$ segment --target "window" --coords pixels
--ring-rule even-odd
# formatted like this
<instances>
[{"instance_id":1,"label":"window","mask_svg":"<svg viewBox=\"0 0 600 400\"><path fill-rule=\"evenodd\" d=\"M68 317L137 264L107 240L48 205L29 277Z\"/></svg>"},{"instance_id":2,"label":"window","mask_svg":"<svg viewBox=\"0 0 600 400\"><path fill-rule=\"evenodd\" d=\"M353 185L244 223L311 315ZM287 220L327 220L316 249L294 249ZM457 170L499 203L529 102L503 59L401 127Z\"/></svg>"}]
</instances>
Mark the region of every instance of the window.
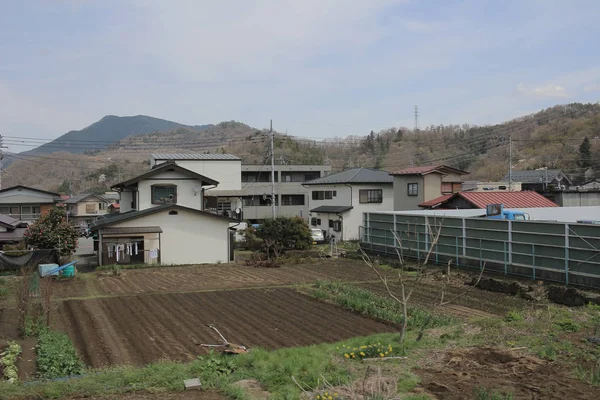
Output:
<instances>
[{"instance_id":1,"label":"window","mask_svg":"<svg viewBox=\"0 0 600 400\"><path fill-rule=\"evenodd\" d=\"M329 220L329 228L333 228L334 226L334 220L330 219Z\"/></svg>"},{"instance_id":2,"label":"window","mask_svg":"<svg viewBox=\"0 0 600 400\"><path fill-rule=\"evenodd\" d=\"M340 232L341 230L341 221L337 220L338 221L334 221L333 226L333 230L336 232Z\"/></svg>"},{"instance_id":3,"label":"window","mask_svg":"<svg viewBox=\"0 0 600 400\"><path fill-rule=\"evenodd\" d=\"M312 200L329 200L337 196L337 191L312 191Z\"/></svg>"},{"instance_id":4,"label":"window","mask_svg":"<svg viewBox=\"0 0 600 400\"><path fill-rule=\"evenodd\" d=\"M100 202L99 205L99 210L106 210L106 203L102 202Z\"/></svg>"},{"instance_id":5,"label":"window","mask_svg":"<svg viewBox=\"0 0 600 400\"><path fill-rule=\"evenodd\" d=\"M321 225L321 219L314 217L312 217L311 220L311 225L313 226L317 226Z\"/></svg>"},{"instance_id":6,"label":"window","mask_svg":"<svg viewBox=\"0 0 600 400\"><path fill-rule=\"evenodd\" d=\"M152 194L152 204L169 204L173 203L173 204L177 202L177 185L152 185L151 190Z\"/></svg>"},{"instance_id":7,"label":"window","mask_svg":"<svg viewBox=\"0 0 600 400\"><path fill-rule=\"evenodd\" d=\"M442 195L443 194L448 194L452 193L452 183L448 182L443 182L441 188Z\"/></svg>"},{"instance_id":8,"label":"window","mask_svg":"<svg viewBox=\"0 0 600 400\"><path fill-rule=\"evenodd\" d=\"M407 186L407 195L410 196L417 196L418 194L418 183L408 183Z\"/></svg>"},{"instance_id":9,"label":"window","mask_svg":"<svg viewBox=\"0 0 600 400\"><path fill-rule=\"evenodd\" d=\"M304 181L307 181L319 178L320 176L319 172L311 172L309 173L304 173Z\"/></svg>"},{"instance_id":10,"label":"window","mask_svg":"<svg viewBox=\"0 0 600 400\"><path fill-rule=\"evenodd\" d=\"M382 203L382 189L363 189L359 190L359 202L362 203Z\"/></svg>"},{"instance_id":11,"label":"window","mask_svg":"<svg viewBox=\"0 0 600 400\"><path fill-rule=\"evenodd\" d=\"M96 210L95 203L85 203L86 209L86 214L92 214L96 212Z\"/></svg>"},{"instance_id":12,"label":"window","mask_svg":"<svg viewBox=\"0 0 600 400\"><path fill-rule=\"evenodd\" d=\"M20 210L18 206L2 206L4 207L0 207L0 214L10 215L14 215L17 216L20 214Z\"/></svg>"},{"instance_id":13,"label":"window","mask_svg":"<svg viewBox=\"0 0 600 400\"><path fill-rule=\"evenodd\" d=\"M304 205L305 203L305 196L303 195L282 195L281 198L281 205L283 206Z\"/></svg>"},{"instance_id":14,"label":"window","mask_svg":"<svg viewBox=\"0 0 600 400\"><path fill-rule=\"evenodd\" d=\"M217 210L220 211L227 211L231 210L231 202L225 202L221 201L217 203Z\"/></svg>"}]
</instances>

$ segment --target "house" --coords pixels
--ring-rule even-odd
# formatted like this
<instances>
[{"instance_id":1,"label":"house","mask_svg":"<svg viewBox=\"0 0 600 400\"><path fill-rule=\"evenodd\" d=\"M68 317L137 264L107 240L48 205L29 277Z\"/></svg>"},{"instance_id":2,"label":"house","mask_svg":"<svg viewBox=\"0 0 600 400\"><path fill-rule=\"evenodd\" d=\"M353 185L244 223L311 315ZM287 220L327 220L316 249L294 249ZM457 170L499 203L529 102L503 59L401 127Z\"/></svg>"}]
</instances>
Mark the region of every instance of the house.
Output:
<instances>
[{"instance_id":1,"label":"house","mask_svg":"<svg viewBox=\"0 0 600 400\"><path fill-rule=\"evenodd\" d=\"M119 213L109 214L95 222L92 229L97 236L96 247L99 265L112 264L152 263L175 264L191 264L227 262L231 260L231 241L229 231L230 219L205 211L203 205L204 187L220 185L217 181L185 168L172 161L168 161L154 166L151 170L136 177L113 186L112 189L120 193Z\"/></svg>"},{"instance_id":2,"label":"house","mask_svg":"<svg viewBox=\"0 0 600 400\"><path fill-rule=\"evenodd\" d=\"M583 190L600 190L600 179L594 179L583 183L578 187L582 189Z\"/></svg>"},{"instance_id":3,"label":"house","mask_svg":"<svg viewBox=\"0 0 600 400\"><path fill-rule=\"evenodd\" d=\"M60 194L28 187L22 185L18 185L0 190L0 213L21 221L27 222L31 222L39 218L42 213L48 210L61 201Z\"/></svg>"},{"instance_id":4,"label":"house","mask_svg":"<svg viewBox=\"0 0 600 400\"><path fill-rule=\"evenodd\" d=\"M71 222L77 225L87 225L92 222L100 216L108 214L108 208L110 204L105 198L99 195L89 194L81 194L70 198L64 202L67 208L68 217Z\"/></svg>"},{"instance_id":5,"label":"house","mask_svg":"<svg viewBox=\"0 0 600 400\"><path fill-rule=\"evenodd\" d=\"M365 211L391 211L393 206L393 179L387 171L364 168L353 168L302 183L310 190L308 208L310 213L308 217L309 223L312 228L318 228L324 231L330 236L334 236L339 240L357 240L359 236L359 228L362 224L362 216Z\"/></svg>"},{"instance_id":6,"label":"house","mask_svg":"<svg viewBox=\"0 0 600 400\"><path fill-rule=\"evenodd\" d=\"M559 206L539 193L531 191L522 191L520 192L462 192L441 196L418 205L424 209L485 209L488 204L502 204L507 208L532 208L557 207Z\"/></svg>"},{"instance_id":7,"label":"house","mask_svg":"<svg viewBox=\"0 0 600 400\"><path fill-rule=\"evenodd\" d=\"M522 190L529 191L543 192L549 190L564 189L572 185L571 179L560 169L545 169L511 171L512 181L521 183ZM509 181L509 176L505 175L504 181Z\"/></svg>"},{"instance_id":8,"label":"house","mask_svg":"<svg viewBox=\"0 0 600 400\"><path fill-rule=\"evenodd\" d=\"M240 190L222 190L218 188L206 191L207 201L207 207L219 213L254 223L272 216L271 199L272 186L271 181L271 168L263 165L242 165L240 178L242 185ZM321 165L275 165L276 203L277 215L291 217L297 216L305 218L308 214L308 202L309 190L301 183L325 176L331 171L331 166ZM234 211L240 210L239 215Z\"/></svg>"},{"instance_id":9,"label":"house","mask_svg":"<svg viewBox=\"0 0 600 400\"><path fill-rule=\"evenodd\" d=\"M443 195L449 195L459 192L462 187L462 181L461 177L468 174L468 172L444 165L412 167L390 173L393 177L393 211L412 210L418 210L420 204L437 198Z\"/></svg>"},{"instance_id":10,"label":"house","mask_svg":"<svg viewBox=\"0 0 600 400\"><path fill-rule=\"evenodd\" d=\"M241 158L230 154L218 154L184 153L171 154L161 153L154 153L150 155L150 166L153 167L169 162L174 162L182 167L201 175L213 178L219 181L219 190L241 190Z\"/></svg>"},{"instance_id":11,"label":"house","mask_svg":"<svg viewBox=\"0 0 600 400\"><path fill-rule=\"evenodd\" d=\"M120 211L120 204L118 203L113 203L108 206L108 213L111 214L119 213Z\"/></svg>"},{"instance_id":12,"label":"house","mask_svg":"<svg viewBox=\"0 0 600 400\"><path fill-rule=\"evenodd\" d=\"M0 249L6 244L15 244L20 242L23 240L25 231L27 230L27 224L21 221L4 214L0 214Z\"/></svg>"}]
</instances>

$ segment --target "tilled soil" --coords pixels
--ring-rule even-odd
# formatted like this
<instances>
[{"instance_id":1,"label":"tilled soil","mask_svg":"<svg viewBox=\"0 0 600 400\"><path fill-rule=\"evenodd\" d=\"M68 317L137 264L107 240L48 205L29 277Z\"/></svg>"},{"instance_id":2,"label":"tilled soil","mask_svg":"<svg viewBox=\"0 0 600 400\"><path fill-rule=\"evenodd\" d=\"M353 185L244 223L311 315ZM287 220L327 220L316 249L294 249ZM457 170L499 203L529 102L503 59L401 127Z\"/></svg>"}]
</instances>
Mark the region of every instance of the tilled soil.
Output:
<instances>
[{"instance_id":1,"label":"tilled soil","mask_svg":"<svg viewBox=\"0 0 600 400\"><path fill-rule=\"evenodd\" d=\"M216 333L205 325L214 323L228 340L241 345L271 349L340 341L348 338L383 332L394 332L394 328L327 304L320 303L289 289L277 289L265 290L257 289L202 293L142 295L125 297L83 300L68 300L60 303L56 320L59 328L70 335L85 363L94 367L124 364L142 365L161 359L188 361L207 351L200 343L215 344L220 342Z\"/></svg>"},{"instance_id":2,"label":"tilled soil","mask_svg":"<svg viewBox=\"0 0 600 400\"><path fill-rule=\"evenodd\" d=\"M551 363L532 356L520 354L518 350L511 350L489 347L480 348L458 349L429 355L420 368L413 371L422 378L421 386L436 399L453 400L488 398L497 398L477 396L477 391L485 390L489 393L505 394L501 398L505 398L526 399L600 399L600 389L569 376L569 371L562 370Z\"/></svg>"},{"instance_id":3,"label":"tilled soil","mask_svg":"<svg viewBox=\"0 0 600 400\"><path fill-rule=\"evenodd\" d=\"M338 260L316 260L312 263L296 264L287 264L279 268L258 268L242 265L230 264L141 269L137 270L122 270L121 276L112 276L109 272L100 273L83 282L79 279L61 282L59 290L55 291L55 298L83 298L92 294L102 296L149 293L190 292L195 291L245 288L310 283L319 280L365 281L377 279L375 275L361 263L354 260L336 259Z\"/></svg>"}]
</instances>

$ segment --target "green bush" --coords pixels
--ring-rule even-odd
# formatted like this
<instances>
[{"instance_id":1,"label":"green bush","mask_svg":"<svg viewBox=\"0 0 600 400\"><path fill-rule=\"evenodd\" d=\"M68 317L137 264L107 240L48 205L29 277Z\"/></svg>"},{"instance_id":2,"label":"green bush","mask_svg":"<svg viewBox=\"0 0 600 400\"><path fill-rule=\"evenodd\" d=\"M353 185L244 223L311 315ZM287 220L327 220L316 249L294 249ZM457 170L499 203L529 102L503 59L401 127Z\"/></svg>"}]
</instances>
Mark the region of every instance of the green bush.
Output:
<instances>
[{"instance_id":1,"label":"green bush","mask_svg":"<svg viewBox=\"0 0 600 400\"><path fill-rule=\"evenodd\" d=\"M291 249L303 250L308 249L312 243L311 232L306 221L298 217L278 217L274 219L264 220L256 232L256 236L263 240L264 249L269 254L274 254L277 256L286 250L293 250Z\"/></svg>"},{"instance_id":2,"label":"green bush","mask_svg":"<svg viewBox=\"0 0 600 400\"><path fill-rule=\"evenodd\" d=\"M83 372L84 366L78 355L74 346L67 334L57 331L46 331L39 334L37 349L37 360L39 377L49 379L80 374Z\"/></svg>"}]
</instances>

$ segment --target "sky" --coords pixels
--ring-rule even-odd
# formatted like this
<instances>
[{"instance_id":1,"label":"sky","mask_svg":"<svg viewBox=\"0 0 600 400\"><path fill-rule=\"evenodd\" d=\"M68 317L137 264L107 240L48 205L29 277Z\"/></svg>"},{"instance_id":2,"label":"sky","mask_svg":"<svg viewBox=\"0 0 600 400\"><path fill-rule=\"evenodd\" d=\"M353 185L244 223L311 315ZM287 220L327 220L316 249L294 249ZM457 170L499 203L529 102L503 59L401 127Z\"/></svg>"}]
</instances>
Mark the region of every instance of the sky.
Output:
<instances>
[{"instance_id":1,"label":"sky","mask_svg":"<svg viewBox=\"0 0 600 400\"><path fill-rule=\"evenodd\" d=\"M254 0L95 0L0 0L0 135L28 138L55 138L68 131L82 129L106 115L148 115L192 125L234 120L265 129L271 119L276 130L299 136L321 138L361 135L391 127L414 126L414 105L419 106L419 125L464 123L495 124L558 104L600 101L600 53L598 49L600 0L507 0L503 1L467 0Z\"/></svg>"}]
</instances>

